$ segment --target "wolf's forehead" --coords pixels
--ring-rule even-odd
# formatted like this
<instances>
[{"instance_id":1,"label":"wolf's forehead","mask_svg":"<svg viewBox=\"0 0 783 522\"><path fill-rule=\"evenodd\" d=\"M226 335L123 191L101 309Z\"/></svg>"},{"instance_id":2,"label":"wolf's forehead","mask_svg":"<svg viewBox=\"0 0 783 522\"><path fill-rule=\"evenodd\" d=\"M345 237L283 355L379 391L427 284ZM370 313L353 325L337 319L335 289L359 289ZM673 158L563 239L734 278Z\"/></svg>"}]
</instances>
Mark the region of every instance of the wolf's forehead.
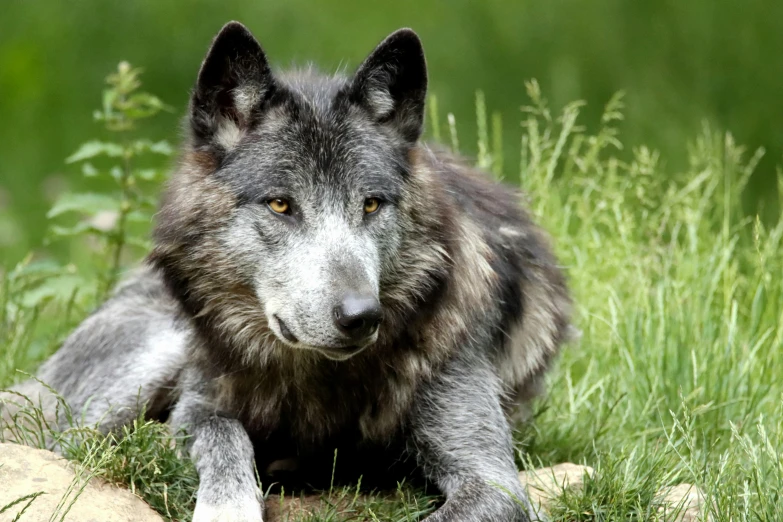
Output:
<instances>
[{"instance_id":1,"label":"wolf's forehead","mask_svg":"<svg viewBox=\"0 0 783 522\"><path fill-rule=\"evenodd\" d=\"M397 148L368 123L340 114L300 114L277 115L277 120L261 125L257 132L257 137L248 151L259 160L273 164L277 168L292 170L304 170L314 174L339 173L344 174L357 173L370 169L392 168L399 160Z\"/></svg>"},{"instance_id":2,"label":"wolf's forehead","mask_svg":"<svg viewBox=\"0 0 783 522\"><path fill-rule=\"evenodd\" d=\"M333 108L334 103L348 84L348 79L344 76L339 74L333 75L326 75L319 72L313 66L305 68L278 72L276 78L287 94L294 100L321 111L326 112Z\"/></svg>"},{"instance_id":3,"label":"wolf's forehead","mask_svg":"<svg viewBox=\"0 0 783 522\"><path fill-rule=\"evenodd\" d=\"M323 191L342 193L360 191L371 191L395 200L402 190L408 167L404 152L367 119L333 107L315 107L303 105L300 99L270 113L253 132L253 136L237 149L224 171L226 180L235 187L241 200L251 200L268 190L275 189L282 192Z\"/></svg>"},{"instance_id":4,"label":"wolf's forehead","mask_svg":"<svg viewBox=\"0 0 783 522\"><path fill-rule=\"evenodd\" d=\"M294 92L286 103L271 111L255 131L254 150L258 155L277 163L281 167L302 168L314 174L324 173L360 174L369 170L387 170L398 166L404 156L397 143L388 136L364 113L336 99L328 103L323 100L317 102L300 92Z\"/></svg>"}]
</instances>

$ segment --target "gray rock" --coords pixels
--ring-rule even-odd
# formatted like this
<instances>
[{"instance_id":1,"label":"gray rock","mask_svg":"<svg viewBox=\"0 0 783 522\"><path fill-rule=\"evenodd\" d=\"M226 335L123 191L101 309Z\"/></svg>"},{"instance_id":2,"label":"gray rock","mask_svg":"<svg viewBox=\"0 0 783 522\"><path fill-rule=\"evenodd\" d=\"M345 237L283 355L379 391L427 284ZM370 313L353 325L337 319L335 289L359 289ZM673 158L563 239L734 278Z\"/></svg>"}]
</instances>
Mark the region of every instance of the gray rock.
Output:
<instances>
[{"instance_id":1,"label":"gray rock","mask_svg":"<svg viewBox=\"0 0 783 522\"><path fill-rule=\"evenodd\" d=\"M129 491L109 484L98 478L93 478L76 464L65 460L48 451L10 443L0 443L0 510L19 499L28 497L0 514L0 522L10 522L28 505L18 522L47 522L58 509L61 516L67 510L64 522L162 522L163 518L138 497ZM58 514L55 520L61 520Z\"/></svg>"},{"instance_id":2,"label":"gray rock","mask_svg":"<svg viewBox=\"0 0 783 522\"><path fill-rule=\"evenodd\" d=\"M557 498L567 488L580 488L583 483L585 476L593 476L594 468L570 463L562 463L555 466L520 472L519 477L522 484L526 487L530 500L536 509L546 512L550 510L553 499Z\"/></svg>"},{"instance_id":3,"label":"gray rock","mask_svg":"<svg viewBox=\"0 0 783 522\"><path fill-rule=\"evenodd\" d=\"M696 486L687 483L683 483L678 485L661 489L656 496L664 504L659 510L659 512L667 522L711 522L712 518L709 514L701 515L702 509L706 503L706 498L703 492Z\"/></svg>"}]
</instances>

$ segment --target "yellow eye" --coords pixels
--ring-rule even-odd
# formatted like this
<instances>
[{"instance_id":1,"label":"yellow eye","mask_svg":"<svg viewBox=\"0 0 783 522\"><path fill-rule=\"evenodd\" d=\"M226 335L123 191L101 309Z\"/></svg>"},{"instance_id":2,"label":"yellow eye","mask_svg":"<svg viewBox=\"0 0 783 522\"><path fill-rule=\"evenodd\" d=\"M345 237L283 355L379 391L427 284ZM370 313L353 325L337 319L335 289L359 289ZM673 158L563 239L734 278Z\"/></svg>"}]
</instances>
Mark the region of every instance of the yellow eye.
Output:
<instances>
[{"instance_id":1,"label":"yellow eye","mask_svg":"<svg viewBox=\"0 0 783 522\"><path fill-rule=\"evenodd\" d=\"M273 199L268 201L268 205L272 211L276 213L283 214L287 213L290 209L290 206L287 200L281 199Z\"/></svg>"},{"instance_id":2,"label":"yellow eye","mask_svg":"<svg viewBox=\"0 0 783 522\"><path fill-rule=\"evenodd\" d=\"M364 202L364 213L369 214L376 212L379 208L381 203L379 199L375 198L367 198Z\"/></svg>"}]
</instances>

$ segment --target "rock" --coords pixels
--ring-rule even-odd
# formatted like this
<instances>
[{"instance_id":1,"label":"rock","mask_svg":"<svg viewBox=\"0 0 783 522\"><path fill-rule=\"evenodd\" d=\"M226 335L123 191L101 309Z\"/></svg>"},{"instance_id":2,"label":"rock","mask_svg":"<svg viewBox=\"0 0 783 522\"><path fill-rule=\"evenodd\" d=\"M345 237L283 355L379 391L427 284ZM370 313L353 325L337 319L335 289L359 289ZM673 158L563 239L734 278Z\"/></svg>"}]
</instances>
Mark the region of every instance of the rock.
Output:
<instances>
[{"instance_id":1,"label":"rock","mask_svg":"<svg viewBox=\"0 0 783 522\"><path fill-rule=\"evenodd\" d=\"M527 490L530 501L537 510L549 511L552 500L560 495L565 488L580 488L586 475L593 477L594 469L590 467L568 463L562 463L555 466L520 472L519 477L521 483Z\"/></svg>"},{"instance_id":2,"label":"rock","mask_svg":"<svg viewBox=\"0 0 783 522\"><path fill-rule=\"evenodd\" d=\"M663 515L665 520L672 522L712 522L712 517L708 514L703 517L701 515L702 506L707 502L704 493L696 486L687 483L683 483L676 486L668 487L661 489L656 496L664 505L658 509L659 513Z\"/></svg>"},{"instance_id":3,"label":"rock","mask_svg":"<svg viewBox=\"0 0 783 522\"><path fill-rule=\"evenodd\" d=\"M61 514L70 507L63 521L68 522L162 522L163 518L138 497L129 491L109 484L97 478L92 478L76 464L65 460L48 451L10 443L0 443L0 509L23 497L29 497L0 514L0 522L10 522L30 503L20 518L20 522L48 522L62 501ZM31 501L32 495L39 495Z\"/></svg>"}]
</instances>

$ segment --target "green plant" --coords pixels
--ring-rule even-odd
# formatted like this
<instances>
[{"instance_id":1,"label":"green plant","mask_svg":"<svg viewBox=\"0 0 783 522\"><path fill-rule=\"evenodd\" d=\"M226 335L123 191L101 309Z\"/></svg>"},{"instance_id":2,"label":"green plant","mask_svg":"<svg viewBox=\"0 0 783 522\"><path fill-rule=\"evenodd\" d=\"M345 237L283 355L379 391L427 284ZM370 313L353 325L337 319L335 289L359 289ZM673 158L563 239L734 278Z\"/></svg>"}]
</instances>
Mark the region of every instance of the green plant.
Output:
<instances>
[{"instance_id":1,"label":"green plant","mask_svg":"<svg viewBox=\"0 0 783 522\"><path fill-rule=\"evenodd\" d=\"M126 263L132 263L149 248L147 235L166 167L158 158L171 156L172 150L168 143L135 137L138 123L169 108L154 96L140 91L139 70L122 61L114 73L107 76L101 109L95 111L94 119L119 138L115 141L92 140L85 143L65 161L70 164L81 164L81 174L104 182L105 190L97 192L65 193L59 197L47 214L52 221L48 240L68 241L95 252L89 268L58 264L52 261L28 256L9 271L0 272L0 345L3 349L0 359L0 385L11 383L14 369L30 370L37 361L49 354L78 319L105 299Z\"/></svg>"},{"instance_id":2,"label":"green plant","mask_svg":"<svg viewBox=\"0 0 783 522\"><path fill-rule=\"evenodd\" d=\"M156 205L158 188L165 175L165 168L157 162L144 161L150 155L170 156L173 148L165 141L153 142L147 139L135 138L133 134L139 121L153 116L168 108L157 97L139 90L141 84L139 77L141 70L130 66L127 62L121 62L115 72L107 77L108 88L104 90L102 108L94 112L94 120L103 123L105 129L117 135L118 141L90 140L65 160L68 164L80 163L83 176L108 178L115 186L114 191L103 193L67 193L60 196L47 215L51 219L72 213L78 214L78 222L69 226L56 225L51 227L51 238L66 238L88 235L98 239L96 259L101 262L97 301L103 300L117 281L121 270L126 249L135 246L138 252L146 252L150 246L146 236ZM108 165L97 166L92 162L109 159Z\"/></svg>"}]
</instances>

